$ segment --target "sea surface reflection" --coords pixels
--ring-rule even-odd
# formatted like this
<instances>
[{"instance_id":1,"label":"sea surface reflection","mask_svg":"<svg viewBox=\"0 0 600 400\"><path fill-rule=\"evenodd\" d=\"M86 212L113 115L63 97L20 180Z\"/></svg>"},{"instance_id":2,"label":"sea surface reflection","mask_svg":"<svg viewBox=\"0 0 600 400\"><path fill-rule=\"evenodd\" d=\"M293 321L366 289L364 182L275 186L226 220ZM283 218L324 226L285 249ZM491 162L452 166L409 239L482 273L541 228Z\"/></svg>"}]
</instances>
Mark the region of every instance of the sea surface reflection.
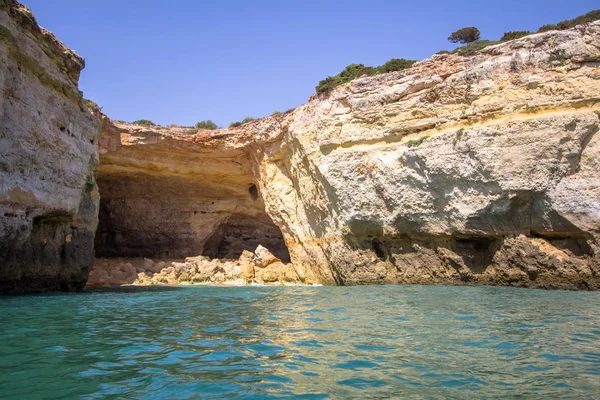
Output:
<instances>
[{"instance_id":1,"label":"sea surface reflection","mask_svg":"<svg viewBox=\"0 0 600 400\"><path fill-rule=\"evenodd\" d=\"M299 397L304 398L502 398L520 396L527 398L591 398L600 396L600 293L562 292L486 287L369 286L365 287L194 287L108 290L79 294L58 294L0 298L0 398L133 398L166 399L226 397L239 398Z\"/></svg>"}]
</instances>

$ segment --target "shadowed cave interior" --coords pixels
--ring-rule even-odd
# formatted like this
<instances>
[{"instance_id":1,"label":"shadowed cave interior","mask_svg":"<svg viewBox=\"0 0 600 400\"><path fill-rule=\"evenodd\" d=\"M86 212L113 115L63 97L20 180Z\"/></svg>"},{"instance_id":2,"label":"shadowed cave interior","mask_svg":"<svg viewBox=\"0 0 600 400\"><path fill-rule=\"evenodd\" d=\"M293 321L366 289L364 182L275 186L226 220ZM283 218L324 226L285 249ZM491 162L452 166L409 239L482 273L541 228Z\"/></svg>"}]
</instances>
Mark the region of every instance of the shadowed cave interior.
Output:
<instances>
[{"instance_id":1,"label":"shadowed cave interior","mask_svg":"<svg viewBox=\"0 0 600 400\"><path fill-rule=\"evenodd\" d=\"M280 230L265 211L264 203L256 185L249 180L242 185L210 182L192 182L186 177L167 177L140 173L136 174L107 174L99 173L98 182L101 196L98 228L95 240L96 257L138 257L171 259L202 255L212 258L227 259L238 259L244 250L254 252L260 244L284 262L290 262L290 256Z\"/></svg>"}]
</instances>

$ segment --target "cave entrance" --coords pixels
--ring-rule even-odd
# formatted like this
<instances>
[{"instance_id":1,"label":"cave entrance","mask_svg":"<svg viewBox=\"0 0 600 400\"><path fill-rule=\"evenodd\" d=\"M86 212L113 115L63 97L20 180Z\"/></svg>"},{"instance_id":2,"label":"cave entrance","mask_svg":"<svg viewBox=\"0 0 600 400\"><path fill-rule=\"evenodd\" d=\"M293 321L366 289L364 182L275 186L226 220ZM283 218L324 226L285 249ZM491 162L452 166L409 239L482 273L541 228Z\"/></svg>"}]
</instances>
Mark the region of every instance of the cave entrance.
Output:
<instances>
[{"instance_id":1,"label":"cave entrance","mask_svg":"<svg viewBox=\"0 0 600 400\"><path fill-rule=\"evenodd\" d=\"M274 255L285 263L291 262L289 252L285 244L283 236L280 230L266 213L263 214L253 217L240 214L233 214L223 223L219 227L206 243L204 247L203 255L211 258L226 259L238 259L244 250L252 252L260 245L266 248Z\"/></svg>"},{"instance_id":2,"label":"cave entrance","mask_svg":"<svg viewBox=\"0 0 600 400\"><path fill-rule=\"evenodd\" d=\"M284 262L290 262L290 256L281 231L266 212L260 191L250 179L243 184L211 185L186 177L163 177L144 174L103 174L101 167L98 182L101 196L98 228L95 241L96 256L107 258L117 257L175 259L201 255L221 259L237 259L245 249L253 253L260 244Z\"/></svg>"}]
</instances>

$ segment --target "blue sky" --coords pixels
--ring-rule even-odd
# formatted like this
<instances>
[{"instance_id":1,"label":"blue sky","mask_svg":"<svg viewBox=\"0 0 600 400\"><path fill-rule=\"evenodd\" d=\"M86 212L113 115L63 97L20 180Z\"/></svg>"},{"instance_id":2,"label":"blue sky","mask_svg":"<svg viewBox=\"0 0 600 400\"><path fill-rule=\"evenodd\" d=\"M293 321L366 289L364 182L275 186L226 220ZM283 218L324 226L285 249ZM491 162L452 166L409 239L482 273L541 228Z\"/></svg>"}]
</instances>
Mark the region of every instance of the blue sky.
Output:
<instances>
[{"instance_id":1,"label":"blue sky","mask_svg":"<svg viewBox=\"0 0 600 400\"><path fill-rule=\"evenodd\" d=\"M101 0L20 0L32 9L39 23L56 34L63 42L86 58L86 68L82 73L80 87L86 97L96 101L111 118L125 120L150 119L159 124L193 125L200 120L210 119L223 126L248 116L261 117L297 106L307 101L319 80L338 73L348 64L380 65L391 58L423 59L442 49L455 48L446 39L452 31L465 26L477 26L485 39L497 39L507 30L535 30L542 25L572 18L599 7L597 0L470 0L458 1L436 0L401 1L397 0L246 0Z\"/></svg>"}]
</instances>

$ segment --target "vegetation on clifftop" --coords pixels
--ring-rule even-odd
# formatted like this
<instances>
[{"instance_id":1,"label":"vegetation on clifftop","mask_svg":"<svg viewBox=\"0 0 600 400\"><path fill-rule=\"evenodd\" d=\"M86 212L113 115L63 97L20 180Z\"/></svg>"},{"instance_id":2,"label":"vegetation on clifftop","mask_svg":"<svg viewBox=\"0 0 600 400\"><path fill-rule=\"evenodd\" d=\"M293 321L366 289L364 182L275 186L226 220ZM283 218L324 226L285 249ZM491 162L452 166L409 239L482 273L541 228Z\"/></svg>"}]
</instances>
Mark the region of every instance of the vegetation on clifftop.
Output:
<instances>
[{"instance_id":1,"label":"vegetation on clifftop","mask_svg":"<svg viewBox=\"0 0 600 400\"><path fill-rule=\"evenodd\" d=\"M479 40L474 42L469 43L454 50L452 53L457 54L463 56L471 56L488 46L494 45L502 43L502 41L483 40Z\"/></svg>"},{"instance_id":2,"label":"vegetation on clifftop","mask_svg":"<svg viewBox=\"0 0 600 400\"><path fill-rule=\"evenodd\" d=\"M453 43L460 43L465 44L477 41L480 39L480 32L478 28L474 27L466 27L452 33L448 38L449 41Z\"/></svg>"},{"instance_id":3,"label":"vegetation on clifftop","mask_svg":"<svg viewBox=\"0 0 600 400\"><path fill-rule=\"evenodd\" d=\"M89 99L85 98L82 99L83 104L88 110L92 112L96 111L100 112L102 111L102 107L101 107L95 102Z\"/></svg>"},{"instance_id":4,"label":"vegetation on clifftop","mask_svg":"<svg viewBox=\"0 0 600 400\"><path fill-rule=\"evenodd\" d=\"M569 29L581 24L588 23L598 20L600 20L600 10L593 10L584 15L575 18L570 20L566 20L562 21L557 24L552 24L544 25L538 29L537 33L553 30L564 30Z\"/></svg>"},{"instance_id":5,"label":"vegetation on clifftop","mask_svg":"<svg viewBox=\"0 0 600 400\"><path fill-rule=\"evenodd\" d=\"M211 130L215 130L220 128L211 120L207 120L205 121L201 121L197 123L196 123L195 127L199 129Z\"/></svg>"},{"instance_id":6,"label":"vegetation on clifftop","mask_svg":"<svg viewBox=\"0 0 600 400\"><path fill-rule=\"evenodd\" d=\"M320 81L316 88L317 93L323 93L333 88L351 81L362 76L371 76L394 71L401 71L411 67L417 60L393 59L378 67L365 66L364 64L350 64L341 72L334 76L330 76ZM505 32L500 40L490 40L480 39L481 34L478 28L474 27L466 27L453 32L447 39L453 43L462 43L466 45L459 47L452 51L442 50L436 54L447 54L452 53L464 56L471 56L475 54L486 47L517 39L533 34L533 32L527 30L521 31L513 31ZM557 24L551 24L540 27L537 32L545 32L551 30L564 30L569 29L581 24L592 22L596 20L600 20L600 10L593 10L584 15L575 18L571 20L562 21Z\"/></svg>"},{"instance_id":7,"label":"vegetation on clifftop","mask_svg":"<svg viewBox=\"0 0 600 400\"><path fill-rule=\"evenodd\" d=\"M146 126L156 126L158 125L149 120L145 119L141 119L131 122L134 124Z\"/></svg>"},{"instance_id":8,"label":"vegetation on clifftop","mask_svg":"<svg viewBox=\"0 0 600 400\"><path fill-rule=\"evenodd\" d=\"M533 33L534 32L528 31L511 31L504 33L504 34L500 40L501 42L506 41L508 41L518 39L529 35Z\"/></svg>"},{"instance_id":9,"label":"vegetation on clifftop","mask_svg":"<svg viewBox=\"0 0 600 400\"><path fill-rule=\"evenodd\" d=\"M230 128L238 127L247 123L255 120L255 118L250 117L246 117L240 122L233 122L229 125L229 129Z\"/></svg>"},{"instance_id":10,"label":"vegetation on clifftop","mask_svg":"<svg viewBox=\"0 0 600 400\"><path fill-rule=\"evenodd\" d=\"M410 67L416 62L416 60L396 59L392 59L382 65L377 67L372 67L361 64L353 64L349 65L340 73L334 76L330 76L319 82L315 90L320 93L324 92L332 88L351 81L364 75L371 76L396 71L401 71Z\"/></svg>"},{"instance_id":11,"label":"vegetation on clifftop","mask_svg":"<svg viewBox=\"0 0 600 400\"><path fill-rule=\"evenodd\" d=\"M508 41L515 40L535 33L527 30L526 30L524 31L513 31L505 32L501 39L499 41L487 40L478 40L471 42L467 42L467 44L454 50L453 52L463 56L470 56L482 49L489 46L502 43ZM562 21L557 24L549 24L541 26L536 33L540 33L555 30L564 30L569 29L581 24L588 23L598 20L600 20L600 10L593 10L584 15L575 18L571 20L566 20ZM449 40L452 42L453 35L466 29L472 29L470 28L464 28L452 34Z\"/></svg>"}]
</instances>

